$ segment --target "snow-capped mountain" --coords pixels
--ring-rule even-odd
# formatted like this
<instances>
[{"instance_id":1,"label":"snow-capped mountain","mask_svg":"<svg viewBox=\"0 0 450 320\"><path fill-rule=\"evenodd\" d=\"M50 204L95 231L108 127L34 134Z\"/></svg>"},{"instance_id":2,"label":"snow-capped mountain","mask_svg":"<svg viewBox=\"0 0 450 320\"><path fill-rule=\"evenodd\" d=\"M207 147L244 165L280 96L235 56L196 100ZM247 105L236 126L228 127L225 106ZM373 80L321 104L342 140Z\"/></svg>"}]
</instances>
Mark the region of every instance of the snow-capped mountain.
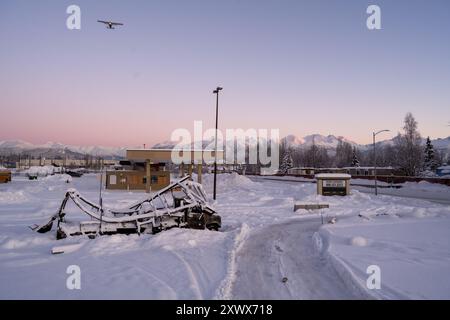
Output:
<instances>
[{"instance_id":1,"label":"snow-capped mountain","mask_svg":"<svg viewBox=\"0 0 450 320\"><path fill-rule=\"evenodd\" d=\"M173 149L178 143L179 142L168 140L161 142L156 144L152 146L152 148L157 149Z\"/></svg>"},{"instance_id":2,"label":"snow-capped mountain","mask_svg":"<svg viewBox=\"0 0 450 320\"><path fill-rule=\"evenodd\" d=\"M302 137L299 137L291 134L281 139L281 143L286 143L288 146L300 148L307 148L314 144L323 147L328 150L335 150L340 140L349 144L361 150L367 150L371 148L373 144L362 145L364 144L359 144L343 136L313 134ZM450 136L446 138L439 138L431 141L435 149L444 150L450 150ZM169 140L156 144L151 148L166 149L171 149L176 146L178 142ZM394 145L396 137L390 139L377 142L377 145L381 146L390 145ZM214 136L210 139L204 140L201 142L203 147L214 144ZM423 144L425 144L426 139L423 137ZM227 144L232 143L231 139Z\"/></svg>"},{"instance_id":3,"label":"snow-capped mountain","mask_svg":"<svg viewBox=\"0 0 450 320\"><path fill-rule=\"evenodd\" d=\"M446 138L438 138L434 140L431 141L434 147L435 148L439 150L449 150L450 152L450 136Z\"/></svg>"},{"instance_id":4,"label":"snow-capped mountain","mask_svg":"<svg viewBox=\"0 0 450 320\"><path fill-rule=\"evenodd\" d=\"M446 138L439 138L432 140L431 141L432 144L435 150L439 150L443 151L450 152L450 136ZM383 140L376 143L377 146L394 146L397 138L397 136L387 140ZM422 137L422 145L425 145L426 141L426 138ZM371 144L363 146L367 149L372 147L372 144Z\"/></svg>"},{"instance_id":5,"label":"snow-capped mountain","mask_svg":"<svg viewBox=\"0 0 450 320\"><path fill-rule=\"evenodd\" d=\"M325 136L320 134L311 134L313 135L308 135L302 138L300 138L294 135L289 135L281 139L282 143L286 143L288 145L293 147L306 148L314 145L323 147L327 149L336 149L337 146L340 140L348 143L356 147L360 147L360 145L353 141L341 136L329 135Z\"/></svg>"},{"instance_id":6,"label":"snow-capped mountain","mask_svg":"<svg viewBox=\"0 0 450 320\"><path fill-rule=\"evenodd\" d=\"M42 144L34 144L21 140L8 140L4 141L0 141L0 154L20 154L25 152L31 155L35 155L60 156L65 154L69 154L72 156L83 156L87 154L93 156L120 158L125 157L126 151L129 147L114 147L92 146L80 146L68 145L56 142L49 142Z\"/></svg>"},{"instance_id":7,"label":"snow-capped mountain","mask_svg":"<svg viewBox=\"0 0 450 320\"><path fill-rule=\"evenodd\" d=\"M152 148L157 149L172 149L176 146L180 148L186 147L194 149L200 147L200 145L202 149L214 149L214 144L215 140L214 135L208 139L205 139L201 141L198 141L187 144L180 144L180 142L168 140L154 145L153 144ZM236 148L238 142L240 146L245 146L249 145L249 141L256 145L257 141L254 137L249 140L247 136L245 141L238 141L230 139L225 142L228 149L234 144Z\"/></svg>"},{"instance_id":8,"label":"snow-capped mountain","mask_svg":"<svg viewBox=\"0 0 450 320\"><path fill-rule=\"evenodd\" d=\"M21 140L8 140L6 141L0 141L0 148L21 149L29 149L34 147L34 145L25 141Z\"/></svg>"},{"instance_id":9,"label":"snow-capped mountain","mask_svg":"<svg viewBox=\"0 0 450 320\"><path fill-rule=\"evenodd\" d=\"M288 145L301 148L310 147L314 143L315 145L323 147L329 150L335 150L340 139L341 141L346 142L355 147L363 151L372 148L372 144L368 144L364 145L360 144L341 136L337 136L331 135L326 136L318 134L314 134L312 135L308 135L302 138L297 137L294 135L289 135L282 139L282 142L284 142ZM436 150L449 151L450 153L450 136L446 138L438 138L431 141L433 145ZM389 145L393 146L397 138L395 135L393 138L386 140L382 140L377 142L377 146L384 146ZM426 138L422 138L422 143L424 146L426 142Z\"/></svg>"},{"instance_id":10,"label":"snow-capped mountain","mask_svg":"<svg viewBox=\"0 0 450 320\"><path fill-rule=\"evenodd\" d=\"M305 140L294 135L291 134L287 136L283 138L282 137L282 142L286 143L289 146L297 146L301 145L305 143Z\"/></svg>"}]
</instances>

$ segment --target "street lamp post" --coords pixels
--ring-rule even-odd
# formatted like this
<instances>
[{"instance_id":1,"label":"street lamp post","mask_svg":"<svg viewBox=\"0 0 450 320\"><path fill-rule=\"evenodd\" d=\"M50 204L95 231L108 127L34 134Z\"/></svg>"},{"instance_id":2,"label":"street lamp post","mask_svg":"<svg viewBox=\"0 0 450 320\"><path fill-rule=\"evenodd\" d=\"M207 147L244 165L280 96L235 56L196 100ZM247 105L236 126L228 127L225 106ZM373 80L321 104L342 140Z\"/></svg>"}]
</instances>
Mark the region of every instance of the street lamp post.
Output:
<instances>
[{"instance_id":1,"label":"street lamp post","mask_svg":"<svg viewBox=\"0 0 450 320\"><path fill-rule=\"evenodd\" d=\"M391 130L386 129L375 132L373 132L373 141L374 159L374 179L375 195L379 194L378 193L377 188L377 171L376 152L376 146L375 139L377 134L384 132L388 132Z\"/></svg>"},{"instance_id":2,"label":"street lamp post","mask_svg":"<svg viewBox=\"0 0 450 320\"><path fill-rule=\"evenodd\" d=\"M213 199L216 200L216 185L217 165L217 141L218 121L218 109L219 95L219 91L220 91L224 88L220 87L217 87L213 92L213 94L216 94L216 114L215 133L215 153L214 170L214 174L213 193Z\"/></svg>"}]
</instances>

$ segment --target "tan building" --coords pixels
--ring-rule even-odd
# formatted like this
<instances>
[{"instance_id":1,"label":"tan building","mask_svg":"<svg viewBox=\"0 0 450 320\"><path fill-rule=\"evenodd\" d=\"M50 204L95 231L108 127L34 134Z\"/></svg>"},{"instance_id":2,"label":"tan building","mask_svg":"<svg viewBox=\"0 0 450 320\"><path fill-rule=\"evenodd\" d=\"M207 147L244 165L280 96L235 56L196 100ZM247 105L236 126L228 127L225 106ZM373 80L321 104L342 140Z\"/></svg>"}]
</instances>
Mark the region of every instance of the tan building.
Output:
<instances>
[{"instance_id":1,"label":"tan building","mask_svg":"<svg viewBox=\"0 0 450 320\"><path fill-rule=\"evenodd\" d=\"M143 170L123 170L107 171L106 176L106 188L114 190L146 190L147 186L147 171ZM152 191L159 190L169 185L170 183L170 172L165 170L164 165L156 164L151 164L150 186Z\"/></svg>"},{"instance_id":2,"label":"tan building","mask_svg":"<svg viewBox=\"0 0 450 320\"><path fill-rule=\"evenodd\" d=\"M145 190L148 192L164 188L170 184L170 171L166 170L166 164L173 163L177 164L180 158L182 162L179 166L180 177L186 174L192 175L196 171L198 180L201 184L203 167L203 163L213 163L216 152L209 150L184 150L162 149L131 149L127 151L127 160L120 162L124 170L107 171L106 189L113 189L136 190ZM224 154L222 150L217 152L218 162L223 160Z\"/></svg>"}]
</instances>

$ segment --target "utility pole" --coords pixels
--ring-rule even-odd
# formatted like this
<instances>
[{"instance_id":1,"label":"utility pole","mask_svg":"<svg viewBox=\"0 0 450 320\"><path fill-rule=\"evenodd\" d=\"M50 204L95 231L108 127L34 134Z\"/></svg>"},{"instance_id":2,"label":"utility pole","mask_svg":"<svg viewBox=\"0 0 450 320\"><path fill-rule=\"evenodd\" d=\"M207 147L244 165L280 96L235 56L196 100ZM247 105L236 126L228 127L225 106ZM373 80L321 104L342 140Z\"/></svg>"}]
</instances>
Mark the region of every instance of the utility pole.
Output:
<instances>
[{"instance_id":1,"label":"utility pole","mask_svg":"<svg viewBox=\"0 0 450 320\"><path fill-rule=\"evenodd\" d=\"M101 227L102 229L103 211L103 207L102 194L102 190L103 174L103 170L101 170L100 176L99 193L99 200L100 216L99 233L100 235L102 231Z\"/></svg>"},{"instance_id":2,"label":"utility pole","mask_svg":"<svg viewBox=\"0 0 450 320\"><path fill-rule=\"evenodd\" d=\"M214 175L213 194L213 199L216 200L216 190L217 162L217 141L218 121L218 110L219 96L219 92L224 88L220 87L217 87L213 92L213 94L216 94L216 114L215 133L215 152L214 171Z\"/></svg>"},{"instance_id":3,"label":"utility pole","mask_svg":"<svg viewBox=\"0 0 450 320\"><path fill-rule=\"evenodd\" d=\"M375 132L373 132L373 143L374 161L374 181L375 195L378 195L377 186L377 168L376 149L376 143L375 141L376 135L380 134L378 133L387 132L391 130L384 129L386 130L382 130Z\"/></svg>"},{"instance_id":4,"label":"utility pole","mask_svg":"<svg viewBox=\"0 0 450 320\"><path fill-rule=\"evenodd\" d=\"M313 134L312 141L312 166L313 168L317 168L316 165L316 153L315 138L315 134Z\"/></svg>"}]
</instances>

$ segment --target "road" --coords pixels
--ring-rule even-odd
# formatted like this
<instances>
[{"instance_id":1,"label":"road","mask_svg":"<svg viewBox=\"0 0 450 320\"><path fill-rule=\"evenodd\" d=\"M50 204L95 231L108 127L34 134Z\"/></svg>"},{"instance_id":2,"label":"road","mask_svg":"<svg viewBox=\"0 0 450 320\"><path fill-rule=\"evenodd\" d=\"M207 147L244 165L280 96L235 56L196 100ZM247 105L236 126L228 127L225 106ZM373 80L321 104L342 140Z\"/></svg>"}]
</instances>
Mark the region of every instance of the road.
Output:
<instances>
[{"instance_id":1,"label":"road","mask_svg":"<svg viewBox=\"0 0 450 320\"><path fill-rule=\"evenodd\" d=\"M428 201L445 205L450 205L450 200L447 194L427 194L423 193L419 195L417 194L412 195L407 193L407 190L399 189L378 189L378 194L387 195L397 197L419 199ZM361 192L373 194L374 190L369 188L361 187L355 187L355 189Z\"/></svg>"},{"instance_id":2,"label":"road","mask_svg":"<svg viewBox=\"0 0 450 320\"><path fill-rule=\"evenodd\" d=\"M328 261L314 248L313 235L321 225L320 218L315 217L311 219L299 219L267 227L256 232L248 238L236 257L237 268L236 277L231 290L232 299L359 299L352 291L348 289L343 281Z\"/></svg>"}]
</instances>

